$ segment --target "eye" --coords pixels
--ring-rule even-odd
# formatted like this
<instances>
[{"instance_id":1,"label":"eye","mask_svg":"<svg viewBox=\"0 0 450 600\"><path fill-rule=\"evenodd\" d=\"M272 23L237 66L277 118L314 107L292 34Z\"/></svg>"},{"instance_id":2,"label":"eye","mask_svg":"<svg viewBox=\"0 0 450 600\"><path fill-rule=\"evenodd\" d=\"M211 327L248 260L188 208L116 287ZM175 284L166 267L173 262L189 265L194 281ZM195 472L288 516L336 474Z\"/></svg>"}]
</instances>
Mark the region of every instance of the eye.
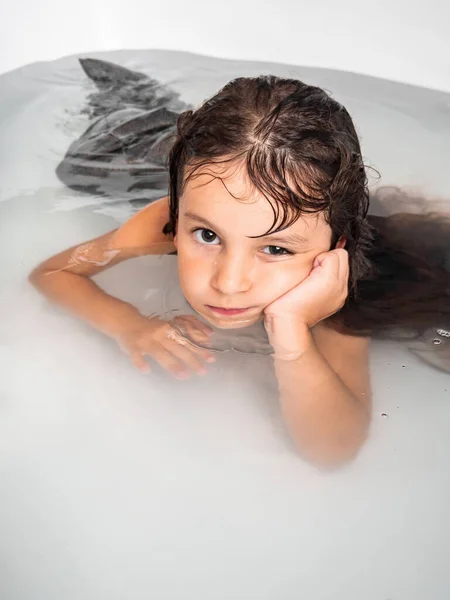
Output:
<instances>
[{"instance_id":1,"label":"eye","mask_svg":"<svg viewBox=\"0 0 450 600\"><path fill-rule=\"evenodd\" d=\"M289 251L284 248L277 246L267 246L263 249L269 251L267 252L263 252L270 255L271 256L275 256L292 255L293 253Z\"/></svg>"},{"instance_id":2,"label":"eye","mask_svg":"<svg viewBox=\"0 0 450 600\"><path fill-rule=\"evenodd\" d=\"M202 228L196 228L193 232L196 241L202 244L212 245L216 245L219 243L219 239L217 235L212 231L208 229Z\"/></svg>"}]
</instances>

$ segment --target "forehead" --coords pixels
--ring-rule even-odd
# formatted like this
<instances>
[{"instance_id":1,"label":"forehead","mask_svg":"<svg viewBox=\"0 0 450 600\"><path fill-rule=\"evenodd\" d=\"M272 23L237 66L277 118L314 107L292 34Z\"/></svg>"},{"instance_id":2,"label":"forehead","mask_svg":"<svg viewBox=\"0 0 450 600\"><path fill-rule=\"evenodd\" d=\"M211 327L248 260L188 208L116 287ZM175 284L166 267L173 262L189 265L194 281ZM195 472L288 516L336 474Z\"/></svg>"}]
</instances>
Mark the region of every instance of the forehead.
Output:
<instances>
[{"instance_id":1,"label":"forehead","mask_svg":"<svg viewBox=\"0 0 450 600\"><path fill-rule=\"evenodd\" d=\"M213 223L220 225L224 228L230 225L235 233L242 233L248 237L265 235L273 227L278 208L275 202L270 202L252 183L243 165L204 165L192 176L188 176L180 199L179 214L181 219L186 213L194 213ZM322 229L327 235L330 230L322 213L308 214L304 213L294 224L283 230L283 233L292 232L301 233L305 236L310 236Z\"/></svg>"}]
</instances>

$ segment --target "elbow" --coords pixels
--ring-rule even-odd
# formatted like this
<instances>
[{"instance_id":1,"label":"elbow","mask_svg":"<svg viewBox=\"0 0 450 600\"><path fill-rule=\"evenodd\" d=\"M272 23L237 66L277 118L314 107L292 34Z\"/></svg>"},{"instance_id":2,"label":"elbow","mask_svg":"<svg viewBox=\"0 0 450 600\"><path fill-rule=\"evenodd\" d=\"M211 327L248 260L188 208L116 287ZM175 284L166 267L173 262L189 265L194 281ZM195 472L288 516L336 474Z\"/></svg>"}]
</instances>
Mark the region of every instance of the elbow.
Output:
<instances>
[{"instance_id":1,"label":"elbow","mask_svg":"<svg viewBox=\"0 0 450 600\"><path fill-rule=\"evenodd\" d=\"M367 439L369 430L369 419L358 430L342 435L328 435L305 446L304 440L293 440L299 456L306 460L321 471L332 472L344 468L353 462L357 458Z\"/></svg>"},{"instance_id":2,"label":"elbow","mask_svg":"<svg viewBox=\"0 0 450 600\"><path fill-rule=\"evenodd\" d=\"M31 271L28 276L28 282L36 288L39 289L39 285L42 275L39 269L39 267L37 267Z\"/></svg>"},{"instance_id":3,"label":"elbow","mask_svg":"<svg viewBox=\"0 0 450 600\"><path fill-rule=\"evenodd\" d=\"M44 279L47 271L43 270L42 266L39 265L33 269L29 274L27 278L29 283L36 289L39 291L42 291L44 287Z\"/></svg>"},{"instance_id":4,"label":"elbow","mask_svg":"<svg viewBox=\"0 0 450 600\"><path fill-rule=\"evenodd\" d=\"M28 282L35 287L37 287L37 282L39 278L36 271L38 270L36 269L32 269L34 270L30 272L27 279L28 279Z\"/></svg>"},{"instance_id":5,"label":"elbow","mask_svg":"<svg viewBox=\"0 0 450 600\"><path fill-rule=\"evenodd\" d=\"M305 457L305 453L302 454L310 463L318 469L325 472L333 472L344 468L353 462L358 456L363 444L359 444L361 445L344 448L322 451L311 452Z\"/></svg>"}]
</instances>

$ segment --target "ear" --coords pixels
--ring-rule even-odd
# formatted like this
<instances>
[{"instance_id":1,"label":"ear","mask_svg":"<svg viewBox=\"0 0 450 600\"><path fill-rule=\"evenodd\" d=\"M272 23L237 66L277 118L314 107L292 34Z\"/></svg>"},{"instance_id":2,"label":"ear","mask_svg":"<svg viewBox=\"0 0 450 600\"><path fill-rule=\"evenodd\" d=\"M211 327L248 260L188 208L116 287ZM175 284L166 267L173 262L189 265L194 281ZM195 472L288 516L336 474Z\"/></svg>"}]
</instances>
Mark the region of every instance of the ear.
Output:
<instances>
[{"instance_id":1,"label":"ear","mask_svg":"<svg viewBox=\"0 0 450 600\"><path fill-rule=\"evenodd\" d=\"M173 238L173 243L176 249L178 250L177 239L177 234L175 234L175 236Z\"/></svg>"},{"instance_id":2,"label":"ear","mask_svg":"<svg viewBox=\"0 0 450 600\"><path fill-rule=\"evenodd\" d=\"M336 249L341 248L345 248L345 246L347 242L347 240L345 236L341 236L336 244Z\"/></svg>"}]
</instances>

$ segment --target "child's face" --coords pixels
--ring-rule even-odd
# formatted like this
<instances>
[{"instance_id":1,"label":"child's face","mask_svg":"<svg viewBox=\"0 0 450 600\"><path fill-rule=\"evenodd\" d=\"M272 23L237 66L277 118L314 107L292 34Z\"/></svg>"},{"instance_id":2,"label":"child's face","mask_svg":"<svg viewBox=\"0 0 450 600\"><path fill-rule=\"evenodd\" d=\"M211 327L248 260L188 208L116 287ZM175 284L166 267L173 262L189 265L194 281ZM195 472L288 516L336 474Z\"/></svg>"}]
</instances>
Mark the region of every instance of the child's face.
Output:
<instances>
[{"instance_id":1,"label":"child's face","mask_svg":"<svg viewBox=\"0 0 450 600\"><path fill-rule=\"evenodd\" d=\"M186 298L192 308L214 326L221 328L236 328L248 326L261 319L265 307L304 280L310 273L314 259L317 255L330 249L331 239L331 229L321 214L305 215L284 231L259 238L251 238L265 233L272 227L274 216L269 202L258 192L251 189L245 169L235 167L229 168L225 174L221 171L222 181L207 174L189 180L179 203L179 216L175 241L178 253L178 264L180 284ZM224 309L246 309L240 312L224 312ZM218 174L217 167L211 166L207 171Z\"/></svg>"}]
</instances>

